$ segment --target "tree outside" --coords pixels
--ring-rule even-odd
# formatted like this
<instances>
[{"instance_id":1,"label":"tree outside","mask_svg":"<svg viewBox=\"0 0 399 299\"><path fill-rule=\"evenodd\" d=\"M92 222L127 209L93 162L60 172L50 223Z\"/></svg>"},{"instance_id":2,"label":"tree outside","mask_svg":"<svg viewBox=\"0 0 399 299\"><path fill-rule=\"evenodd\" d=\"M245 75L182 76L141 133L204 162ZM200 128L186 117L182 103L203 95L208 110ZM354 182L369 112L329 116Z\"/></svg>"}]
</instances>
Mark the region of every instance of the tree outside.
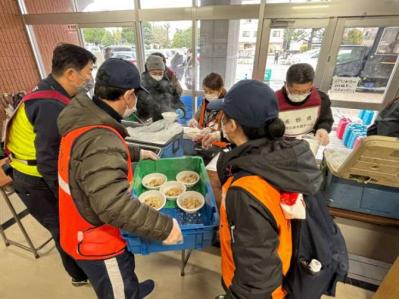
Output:
<instances>
[{"instance_id":1,"label":"tree outside","mask_svg":"<svg viewBox=\"0 0 399 299\"><path fill-rule=\"evenodd\" d=\"M354 28L354 29L349 30L347 34L344 38L344 42L345 44L356 45L362 45L364 40L364 35L362 31L358 29Z\"/></svg>"}]
</instances>

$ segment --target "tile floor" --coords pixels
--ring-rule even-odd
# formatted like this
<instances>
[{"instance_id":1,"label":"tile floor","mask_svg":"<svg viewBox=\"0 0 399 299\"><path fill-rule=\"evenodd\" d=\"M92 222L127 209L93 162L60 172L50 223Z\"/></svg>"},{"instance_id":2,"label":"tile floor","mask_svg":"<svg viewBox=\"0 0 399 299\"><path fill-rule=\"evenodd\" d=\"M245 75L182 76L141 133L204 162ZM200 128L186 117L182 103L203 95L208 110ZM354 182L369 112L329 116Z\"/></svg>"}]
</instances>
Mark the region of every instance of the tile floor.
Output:
<instances>
[{"instance_id":1,"label":"tile floor","mask_svg":"<svg viewBox=\"0 0 399 299\"><path fill-rule=\"evenodd\" d=\"M22 298L41 299L95 299L96 297L91 287L83 287L77 288L73 287L63 270L57 252L52 248L52 244L43 249L44 255L36 261L31 254L13 246L6 247L0 239L0 299L18 299ZM194 252L187 266L185 277L180 277L180 253L176 252L164 253L147 256L136 256L138 277L142 279L153 278L156 282L156 289L147 299L212 299L223 291L220 285L219 265L220 259L217 249L211 249L205 252L198 251ZM373 293L353 286L341 284L338 286L336 299L371 299ZM28 215L23 221L34 238L34 242L38 244L48 236L45 230ZM16 240L21 240L22 237L17 230L17 226L13 226L6 232ZM323 297L326 299L331 297Z\"/></svg>"}]
</instances>

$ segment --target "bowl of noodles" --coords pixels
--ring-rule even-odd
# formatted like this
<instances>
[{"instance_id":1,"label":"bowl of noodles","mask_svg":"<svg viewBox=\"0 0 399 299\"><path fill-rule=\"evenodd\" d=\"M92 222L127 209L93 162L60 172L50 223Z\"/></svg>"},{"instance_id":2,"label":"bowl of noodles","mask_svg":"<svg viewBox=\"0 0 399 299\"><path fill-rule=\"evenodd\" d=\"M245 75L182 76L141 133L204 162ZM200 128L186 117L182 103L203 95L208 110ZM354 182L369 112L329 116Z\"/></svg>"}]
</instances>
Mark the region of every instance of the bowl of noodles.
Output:
<instances>
[{"instance_id":1,"label":"bowl of noodles","mask_svg":"<svg viewBox=\"0 0 399 299\"><path fill-rule=\"evenodd\" d=\"M204 206L205 202L204 196L200 193L195 191L188 191L183 193L178 197L176 202L178 207L184 211L185 212L190 214L195 213L201 209Z\"/></svg>"},{"instance_id":2,"label":"bowl of noodles","mask_svg":"<svg viewBox=\"0 0 399 299\"><path fill-rule=\"evenodd\" d=\"M168 200L176 200L178 196L179 196L186 191L186 186L183 184L176 181L170 181L168 182L167 182L160 187L160 192L163 193Z\"/></svg>"},{"instance_id":3,"label":"bowl of noodles","mask_svg":"<svg viewBox=\"0 0 399 299\"><path fill-rule=\"evenodd\" d=\"M140 202L149 206L157 210L158 210L162 209L165 205L166 203L166 199L164 194L157 190L150 190L141 194L138 198Z\"/></svg>"},{"instance_id":4,"label":"bowl of noodles","mask_svg":"<svg viewBox=\"0 0 399 299\"><path fill-rule=\"evenodd\" d=\"M156 190L160 188L163 184L167 182L167 178L164 174L160 173L152 173L143 177L142 182L142 184L146 189L151 190Z\"/></svg>"}]
</instances>

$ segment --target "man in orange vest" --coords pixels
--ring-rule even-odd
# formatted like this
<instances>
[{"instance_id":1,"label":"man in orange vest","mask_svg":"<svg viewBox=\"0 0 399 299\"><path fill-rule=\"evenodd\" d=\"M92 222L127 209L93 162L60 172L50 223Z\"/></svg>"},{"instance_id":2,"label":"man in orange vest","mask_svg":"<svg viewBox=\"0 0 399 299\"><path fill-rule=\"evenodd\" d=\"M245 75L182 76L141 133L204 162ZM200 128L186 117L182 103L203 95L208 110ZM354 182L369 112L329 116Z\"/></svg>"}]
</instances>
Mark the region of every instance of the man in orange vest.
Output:
<instances>
[{"instance_id":1,"label":"man in orange vest","mask_svg":"<svg viewBox=\"0 0 399 299\"><path fill-rule=\"evenodd\" d=\"M284 123L278 117L278 104L274 92L264 83L253 80L242 80L233 86L226 95L222 108L223 113L222 124L223 135L236 146L231 152L221 154L217 167L219 178L223 185L221 209L220 238L222 262L222 284L227 294L217 298L252 299L285 298L286 292L283 288L283 279L290 267L292 252L291 224L282 207L283 199L295 197L294 201L298 200L298 193L313 194L319 189L322 177L314 158L306 141L283 138L285 131Z\"/></svg>"},{"instance_id":2,"label":"man in orange vest","mask_svg":"<svg viewBox=\"0 0 399 299\"><path fill-rule=\"evenodd\" d=\"M183 240L180 228L176 220L161 214L154 209L132 198L131 193L133 173L131 163L131 154L124 138L129 134L121 123L122 117L127 117L135 111L137 99L135 93L141 89L139 72L134 65L121 59L110 58L102 64L97 73L93 100L85 94L78 95L71 104L64 109L58 120L58 127L62 137L59 158L59 193L61 246L69 255L73 257L86 274L100 299L137 299L146 297L154 289L154 281L148 280L139 284L134 271L135 263L133 254L126 251L126 244L120 233L120 229L151 239L162 241L166 244L174 244ZM140 153L135 151L132 158L138 160Z\"/></svg>"}]
</instances>

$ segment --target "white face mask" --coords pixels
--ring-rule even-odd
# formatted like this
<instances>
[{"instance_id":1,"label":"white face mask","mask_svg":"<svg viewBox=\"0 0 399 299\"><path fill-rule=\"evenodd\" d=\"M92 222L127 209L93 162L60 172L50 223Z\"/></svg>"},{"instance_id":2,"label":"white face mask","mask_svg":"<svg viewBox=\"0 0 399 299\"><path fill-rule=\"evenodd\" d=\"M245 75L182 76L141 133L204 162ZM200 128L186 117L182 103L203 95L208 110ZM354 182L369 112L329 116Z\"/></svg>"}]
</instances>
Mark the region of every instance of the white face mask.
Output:
<instances>
[{"instance_id":1,"label":"white face mask","mask_svg":"<svg viewBox=\"0 0 399 299\"><path fill-rule=\"evenodd\" d=\"M286 89L288 98L293 102L297 103L300 102L304 101L310 94L310 92L309 92L305 94L292 94L287 90L289 89Z\"/></svg>"},{"instance_id":2,"label":"white face mask","mask_svg":"<svg viewBox=\"0 0 399 299\"><path fill-rule=\"evenodd\" d=\"M204 97L209 101L215 100L219 98L218 95L214 94L206 93L205 92Z\"/></svg>"},{"instance_id":3,"label":"white face mask","mask_svg":"<svg viewBox=\"0 0 399 299\"><path fill-rule=\"evenodd\" d=\"M224 128L224 125L222 120L221 126L223 137L229 141L229 142L233 142L232 141L229 137ZM230 120L233 121L235 120Z\"/></svg>"},{"instance_id":4,"label":"white face mask","mask_svg":"<svg viewBox=\"0 0 399 299\"><path fill-rule=\"evenodd\" d=\"M136 113L137 107L136 109L137 101L136 99L135 105L131 108L130 109L127 103L126 104L127 107L123 115L123 118L126 118L133 114L135 111Z\"/></svg>"},{"instance_id":5,"label":"white face mask","mask_svg":"<svg viewBox=\"0 0 399 299\"><path fill-rule=\"evenodd\" d=\"M158 75L151 75L152 78L157 81L161 81L163 77L164 76Z\"/></svg>"}]
</instances>

